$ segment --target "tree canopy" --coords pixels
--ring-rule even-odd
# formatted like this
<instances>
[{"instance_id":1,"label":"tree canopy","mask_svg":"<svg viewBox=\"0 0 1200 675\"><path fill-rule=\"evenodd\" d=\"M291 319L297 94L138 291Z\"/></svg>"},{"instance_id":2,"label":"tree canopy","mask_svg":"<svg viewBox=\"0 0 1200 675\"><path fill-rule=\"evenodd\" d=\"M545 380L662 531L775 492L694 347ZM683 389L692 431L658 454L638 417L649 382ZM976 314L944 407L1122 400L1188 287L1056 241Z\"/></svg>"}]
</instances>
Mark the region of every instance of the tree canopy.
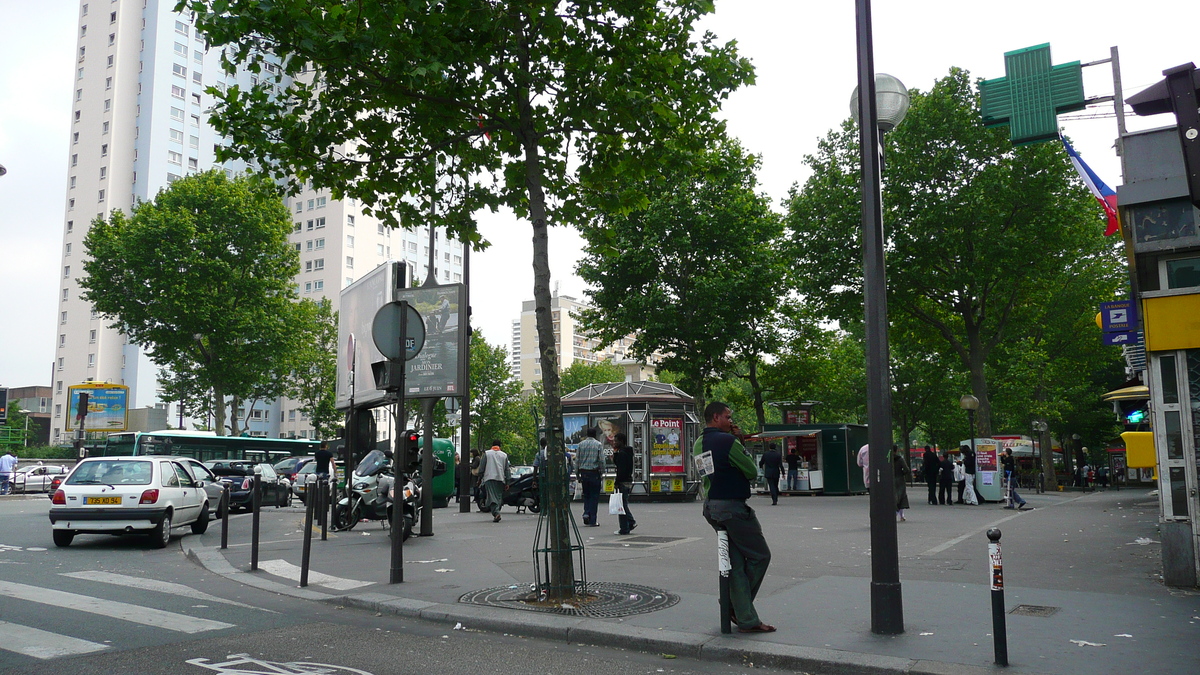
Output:
<instances>
[{"instance_id":1,"label":"tree canopy","mask_svg":"<svg viewBox=\"0 0 1200 675\"><path fill-rule=\"evenodd\" d=\"M230 179L217 169L179 179L149 202L138 203L129 216L119 210L94 222L84 241L88 256L80 282L85 300L134 342L144 347L154 362L169 373L164 379L177 385L170 393L187 402L190 411L210 407L216 412L217 434L226 431L225 410L233 407L231 434L239 433L236 416L240 401L276 397L286 390L284 369L296 346L294 277L298 272L297 254L288 242L292 220L273 182L251 175Z\"/></svg>"}]
</instances>

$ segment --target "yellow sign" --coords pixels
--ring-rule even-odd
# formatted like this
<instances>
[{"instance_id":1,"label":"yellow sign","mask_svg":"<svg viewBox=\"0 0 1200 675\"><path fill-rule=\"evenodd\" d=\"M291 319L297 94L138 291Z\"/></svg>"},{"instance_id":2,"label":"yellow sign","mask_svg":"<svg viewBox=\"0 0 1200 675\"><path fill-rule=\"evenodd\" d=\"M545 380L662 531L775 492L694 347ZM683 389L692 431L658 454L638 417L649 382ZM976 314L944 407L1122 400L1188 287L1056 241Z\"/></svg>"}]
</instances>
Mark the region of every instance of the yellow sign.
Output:
<instances>
[{"instance_id":1,"label":"yellow sign","mask_svg":"<svg viewBox=\"0 0 1200 675\"><path fill-rule=\"evenodd\" d=\"M1131 468L1150 468L1155 467L1157 458L1154 443L1153 432L1122 432L1121 436L1126 446L1126 465Z\"/></svg>"},{"instance_id":2,"label":"yellow sign","mask_svg":"<svg viewBox=\"0 0 1200 675\"><path fill-rule=\"evenodd\" d=\"M1161 351L1200 348L1200 294L1190 294L1161 297L1144 298L1142 302L1146 347L1146 351Z\"/></svg>"},{"instance_id":3,"label":"yellow sign","mask_svg":"<svg viewBox=\"0 0 1200 675\"><path fill-rule=\"evenodd\" d=\"M606 478L603 483L603 491L606 493L611 493L615 492L615 479L611 478Z\"/></svg>"},{"instance_id":4,"label":"yellow sign","mask_svg":"<svg viewBox=\"0 0 1200 675\"><path fill-rule=\"evenodd\" d=\"M684 482L682 478L677 478L671 480L671 492L682 492Z\"/></svg>"},{"instance_id":5,"label":"yellow sign","mask_svg":"<svg viewBox=\"0 0 1200 675\"><path fill-rule=\"evenodd\" d=\"M662 482L658 479L651 479L651 492L661 492Z\"/></svg>"}]
</instances>

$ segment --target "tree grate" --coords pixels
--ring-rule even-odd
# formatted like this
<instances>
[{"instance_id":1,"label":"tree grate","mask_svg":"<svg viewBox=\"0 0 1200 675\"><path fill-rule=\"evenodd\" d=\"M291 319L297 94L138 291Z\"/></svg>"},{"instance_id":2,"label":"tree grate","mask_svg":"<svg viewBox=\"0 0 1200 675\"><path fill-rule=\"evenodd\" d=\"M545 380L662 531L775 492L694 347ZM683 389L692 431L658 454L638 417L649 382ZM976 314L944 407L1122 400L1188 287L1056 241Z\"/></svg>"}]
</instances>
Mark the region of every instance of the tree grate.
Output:
<instances>
[{"instance_id":1,"label":"tree grate","mask_svg":"<svg viewBox=\"0 0 1200 675\"><path fill-rule=\"evenodd\" d=\"M1016 615L1042 617L1048 617L1053 615L1058 612L1060 608L1049 606L1028 605L1022 604L1014 607L1008 614Z\"/></svg>"},{"instance_id":2,"label":"tree grate","mask_svg":"<svg viewBox=\"0 0 1200 675\"><path fill-rule=\"evenodd\" d=\"M661 590L641 585L605 582L586 582L586 592L589 598L579 601L570 601L564 604L539 602L529 586L501 587L468 592L459 598L460 603L542 612L559 615L595 618L615 618L647 613L671 607L678 603L680 599L677 595Z\"/></svg>"}]
</instances>

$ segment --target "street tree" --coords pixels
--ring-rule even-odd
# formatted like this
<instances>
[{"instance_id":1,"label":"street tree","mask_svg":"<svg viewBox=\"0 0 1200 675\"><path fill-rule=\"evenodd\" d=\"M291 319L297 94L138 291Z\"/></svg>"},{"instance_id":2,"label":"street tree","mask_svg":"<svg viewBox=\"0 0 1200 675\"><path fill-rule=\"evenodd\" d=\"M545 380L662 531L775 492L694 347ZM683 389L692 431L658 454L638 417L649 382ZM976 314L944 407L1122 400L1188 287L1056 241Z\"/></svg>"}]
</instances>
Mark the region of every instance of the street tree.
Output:
<instances>
[{"instance_id":1,"label":"street tree","mask_svg":"<svg viewBox=\"0 0 1200 675\"><path fill-rule=\"evenodd\" d=\"M153 361L181 383L175 394L205 400L214 412L217 434L239 434L238 411L243 402L276 397L287 391L282 364L290 363L296 345L294 276L298 271L297 255L288 241L292 220L274 183L253 174L230 179L217 169L179 179L149 202L136 204L130 216L117 209L106 219L96 218L85 240L87 255L81 284L84 299L132 341L144 347Z\"/></svg>"},{"instance_id":2,"label":"street tree","mask_svg":"<svg viewBox=\"0 0 1200 675\"><path fill-rule=\"evenodd\" d=\"M287 365L289 388L288 395L299 401L299 411L308 418L319 438L333 438L343 422L343 414L336 409L337 357L337 313L332 308L332 303L325 298L315 302L307 298L300 301L296 307L298 336L297 345L292 362Z\"/></svg>"},{"instance_id":3,"label":"street tree","mask_svg":"<svg viewBox=\"0 0 1200 675\"><path fill-rule=\"evenodd\" d=\"M961 364L974 395L979 398L978 431L982 435L993 433L988 369L998 345L1010 334L1021 306L1046 302L1047 293L1081 272L1079 256L1099 255L1117 266L1114 248L1103 241L1100 210L1079 182L1061 146L1052 142L1013 148L1004 130L984 128L980 123L978 96L966 71L953 69L927 92L913 91L911 108L905 122L887 135L883 201L887 229L889 307L923 324ZM849 120L820 142L817 153L804 159L813 172L802 188L792 188L788 218L796 264L807 272L799 281L799 290L831 320L856 320L862 313L861 258L856 236L860 228L857 133Z\"/></svg>"},{"instance_id":4,"label":"street tree","mask_svg":"<svg viewBox=\"0 0 1200 675\"><path fill-rule=\"evenodd\" d=\"M695 31L697 19L713 9L712 3L681 0L647 3L606 0L585 3L454 0L411 4L374 0L346 3L339 0L181 0L176 8L195 12L197 28L213 47L225 50L227 69L238 63L261 74L257 86L214 89L213 125L232 142L220 155L255 161L278 179L329 189L335 199L353 198L386 223L410 227L422 221L441 226L464 241L483 245L471 215L481 208L507 206L532 225L535 308L551 454L562 455L560 386L551 309L548 233L550 224L571 225L582 219L578 196L592 186L656 171L655 150L665 141L700 144L721 125L712 115L728 92L752 79L752 69L732 45ZM574 595L574 567L570 556L566 496L553 493L546 504L554 553L548 591L554 599ZM605 208L622 209L644 202L646 196L635 190L612 195ZM435 218L431 190L440 175L453 187L453 196L439 203ZM561 483L561 461L550 461L552 483Z\"/></svg>"},{"instance_id":5,"label":"street tree","mask_svg":"<svg viewBox=\"0 0 1200 675\"><path fill-rule=\"evenodd\" d=\"M608 360L591 363L580 361L576 361L562 371L562 391L564 395L572 393L589 385L614 382L623 382L625 378L625 370Z\"/></svg>"},{"instance_id":6,"label":"street tree","mask_svg":"<svg viewBox=\"0 0 1200 675\"><path fill-rule=\"evenodd\" d=\"M536 439L526 441L532 434L532 424L527 420L531 415L521 399L521 382L512 378L507 350L502 346L489 344L477 328L472 334L470 351L471 403L471 437L478 447L487 447L492 440L500 440L507 451L516 451L518 447L536 447Z\"/></svg>"},{"instance_id":7,"label":"street tree","mask_svg":"<svg viewBox=\"0 0 1200 675\"><path fill-rule=\"evenodd\" d=\"M754 372L761 354L768 349L771 325L782 294L782 263L777 251L782 230L781 218L770 209L769 197L756 191L759 160L733 140L721 139L706 151L669 162L664 177L645 206L625 213L601 213L581 230L587 243L577 273L591 286L587 291L592 309L582 311L581 321L603 343L610 344L632 333L636 336L630 351L639 360L662 354L661 366L681 376L680 387L701 405L714 383L733 373L741 360Z\"/></svg>"}]
</instances>

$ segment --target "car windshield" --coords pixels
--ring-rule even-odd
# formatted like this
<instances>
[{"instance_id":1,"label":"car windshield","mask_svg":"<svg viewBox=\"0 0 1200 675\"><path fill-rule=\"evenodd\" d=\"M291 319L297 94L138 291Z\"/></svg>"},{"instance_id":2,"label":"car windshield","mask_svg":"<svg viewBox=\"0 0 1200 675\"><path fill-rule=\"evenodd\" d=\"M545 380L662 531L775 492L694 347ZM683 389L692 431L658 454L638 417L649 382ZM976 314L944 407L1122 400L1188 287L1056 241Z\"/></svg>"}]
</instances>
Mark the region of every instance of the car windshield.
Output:
<instances>
[{"instance_id":1,"label":"car windshield","mask_svg":"<svg viewBox=\"0 0 1200 675\"><path fill-rule=\"evenodd\" d=\"M65 482L69 485L147 485L151 483L152 465L149 461L124 461L96 460L81 463Z\"/></svg>"},{"instance_id":2,"label":"car windshield","mask_svg":"<svg viewBox=\"0 0 1200 675\"><path fill-rule=\"evenodd\" d=\"M216 476L245 476L252 475L254 464L250 462L240 461L214 461L205 463Z\"/></svg>"},{"instance_id":3,"label":"car windshield","mask_svg":"<svg viewBox=\"0 0 1200 675\"><path fill-rule=\"evenodd\" d=\"M368 453L360 462L354 473L360 476L371 476L380 472L389 465L390 461L384 453L376 449Z\"/></svg>"}]
</instances>

